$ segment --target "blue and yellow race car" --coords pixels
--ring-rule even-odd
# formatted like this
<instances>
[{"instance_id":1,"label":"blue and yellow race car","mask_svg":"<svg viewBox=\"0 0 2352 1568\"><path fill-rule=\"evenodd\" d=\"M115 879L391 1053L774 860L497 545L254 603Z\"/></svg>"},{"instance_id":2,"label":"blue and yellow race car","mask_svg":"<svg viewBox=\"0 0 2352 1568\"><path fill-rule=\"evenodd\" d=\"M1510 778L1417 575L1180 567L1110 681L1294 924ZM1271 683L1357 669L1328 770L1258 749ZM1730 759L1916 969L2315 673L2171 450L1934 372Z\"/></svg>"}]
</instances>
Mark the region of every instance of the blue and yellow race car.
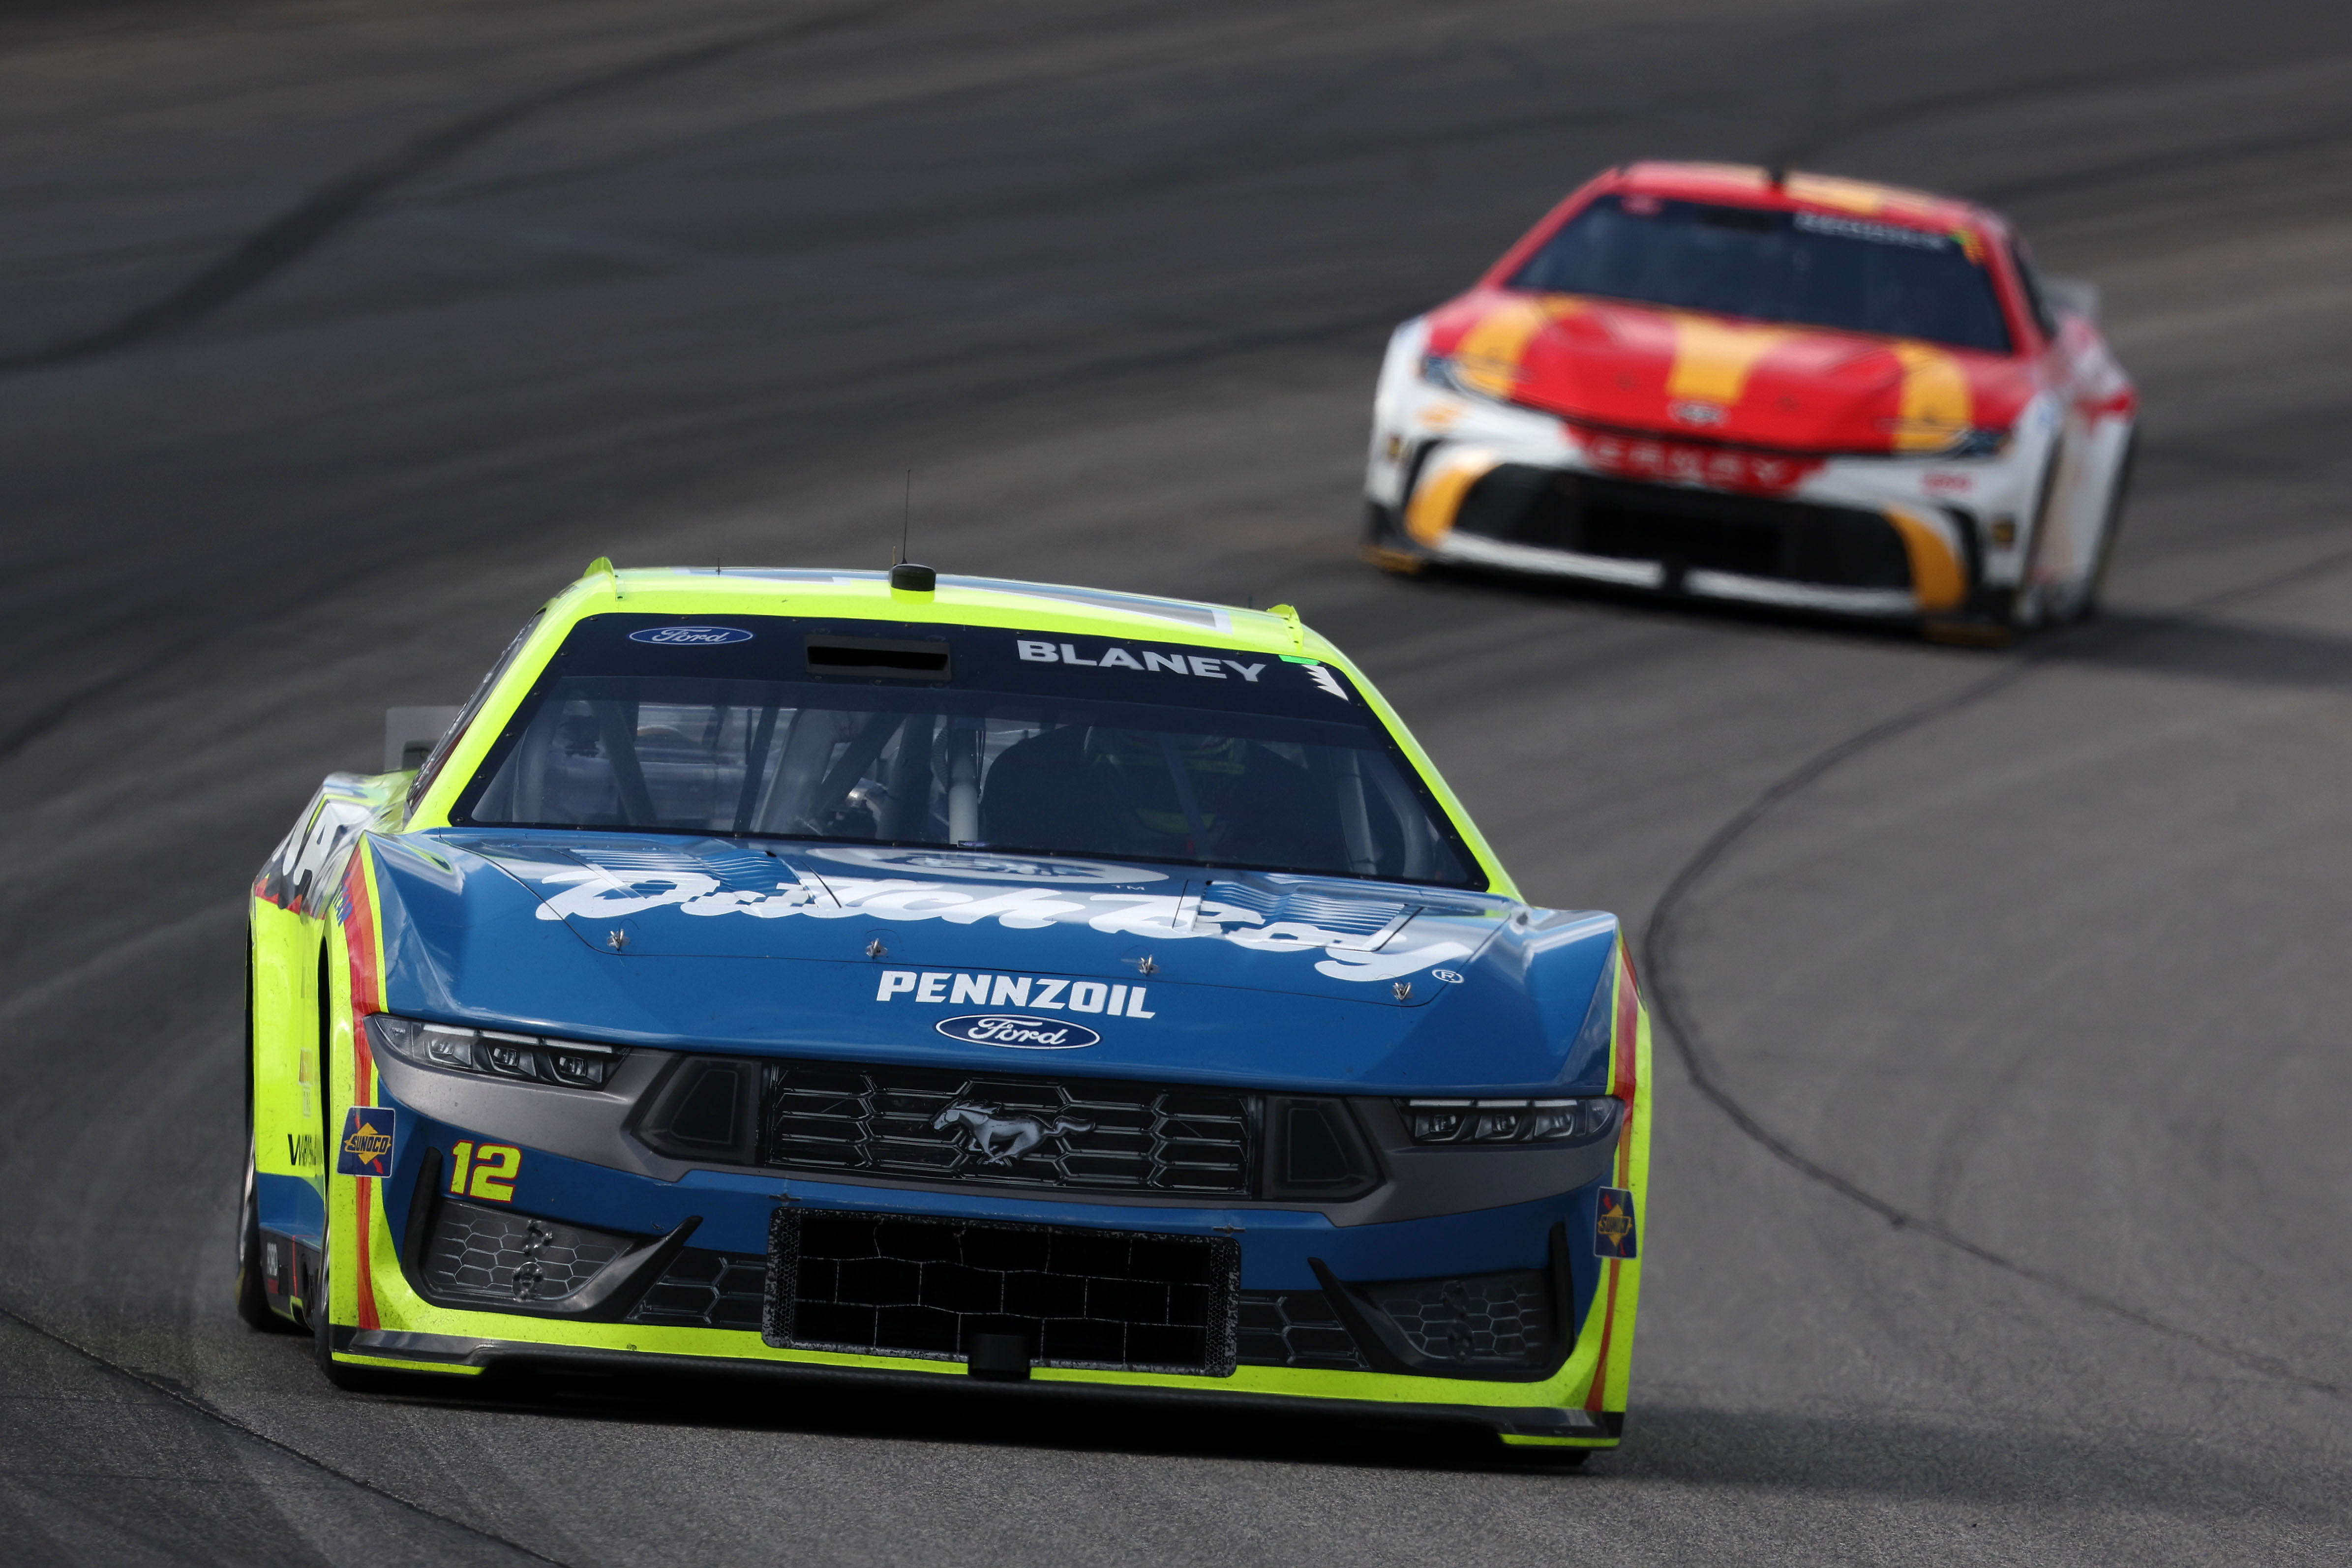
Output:
<instances>
[{"instance_id":1,"label":"blue and yellow race car","mask_svg":"<svg viewBox=\"0 0 2352 1568\"><path fill-rule=\"evenodd\" d=\"M1651 1109L1648 1026L1614 917L1529 908L1397 717L1357 669L1295 615L934 573L614 569L601 559L528 624L419 767L329 779L253 884L249 1125L237 1289L248 1322L310 1331L325 1374L345 1387L403 1373L681 1366L924 1388L963 1377L1024 1391L1471 1421L1508 1445L1571 1461L1620 1440L1635 1313Z\"/></svg>"}]
</instances>

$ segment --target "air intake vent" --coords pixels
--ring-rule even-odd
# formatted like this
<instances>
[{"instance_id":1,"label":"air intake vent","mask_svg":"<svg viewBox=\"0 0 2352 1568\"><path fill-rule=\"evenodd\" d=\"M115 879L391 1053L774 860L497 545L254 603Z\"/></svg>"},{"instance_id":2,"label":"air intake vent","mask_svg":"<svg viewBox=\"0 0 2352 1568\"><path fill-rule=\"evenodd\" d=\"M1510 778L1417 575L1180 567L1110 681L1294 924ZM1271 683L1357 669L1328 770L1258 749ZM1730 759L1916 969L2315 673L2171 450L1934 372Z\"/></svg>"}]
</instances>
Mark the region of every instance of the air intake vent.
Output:
<instances>
[{"instance_id":1,"label":"air intake vent","mask_svg":"<svg viewBox=\"0 0 2352 1568\"><path fill-rule=\"evenodd\" d=\"M1361 1195L1378 1184L1378 1170L1345 1104L1336 1100L1277 1097L1267 1101L1268 1156L1265 1195L1268 1197L1339 1201Z\"/></svg>"},{"instance_id":2,"label":"air intake vent","mask_svg":"<svg viewBox=\"0 0 2352 1568\"><path fill-rule=\"evenodd\" d=\"M475 1205L447 1202L441 1205L420 1272L433 1293L443 1298L478 1300L486 1304L509 1306L561 1302L575 1296L626 1250L634 1238Z\"/></svg>"}]
</instances>

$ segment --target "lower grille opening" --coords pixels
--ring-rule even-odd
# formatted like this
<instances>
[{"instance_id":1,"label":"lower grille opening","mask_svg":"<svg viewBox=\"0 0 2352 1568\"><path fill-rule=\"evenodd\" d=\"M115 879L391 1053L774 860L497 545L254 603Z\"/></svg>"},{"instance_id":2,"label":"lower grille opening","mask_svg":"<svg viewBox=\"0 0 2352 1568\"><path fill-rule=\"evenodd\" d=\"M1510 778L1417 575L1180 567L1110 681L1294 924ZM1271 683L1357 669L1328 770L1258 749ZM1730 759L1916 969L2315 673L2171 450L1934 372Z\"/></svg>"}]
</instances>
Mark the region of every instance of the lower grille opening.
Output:
<instances>
[{"instance_id":1,"label":"lower grille opening","mask_svg":"<svg viewBox=\"0 0 2352 1568\"><path fill-rule=\"evenodd\" d=\"M632 1245L631 1237L472 1204L446 1201L440 1205L419 1272L435 1295L506 1304L557 1302L575 1296Z\"/></svg>"},{"instance_id":2,"label":"lower grille opening","mask_svg":"<svg viewBox=\"0 0 2352 1568\"><path fill-rule=\"evenodd\" d=\"M732 1254L690 1248L682 1251L629 1313L627 1321L663 1326L710 1328L758 1331L761 1327L768 1259L762 1255Z\"/></svg>"},{"instance_id":3,"label":"lower grille opening","mask_svg":"<svg viewBox=\"0 0 2352 1568\"><path fill-rule=\"evenodd\" d=\"M1234 1310L1239 1251L1234 1239L788 1209L779 1212L773 1227L766 1337L778 1347L940 1359L969 1359L975 1334L1022 1334L1037 1365L1225 1375L1234 1367Z\"/></svg>"},{"instance_id":4,"label":"lower grille opening","mask_svg":"<svg viewBox=\"0 0 2352 1568\"><path fill-rule=\"evenodd\" d=\"M1237 1359L1244 1363L1339 1370L1367 1370L1368 1362L1323 1291L1286 1292L1245 1291L1241 1294L1237 1317Z\"/></svg>"},{"instance_id":5,"label":"lower grille opening","mask_svg":"<svg viewBox=\"0 0 2352 1568\"><path fill-rule=\"evenodd\" d=\"M1527 1271L1369 1284L1351 1288L1375 1315L1373 1326L1393 1335L1391 1345L1408 1363L1461 1368L1523 1368L1545 1364L1558 1356L1549 1289L1541 1271Z\"/></svg>"},{"instance_id":6,"label":"lower grille opening","mask_svg":"<svg viewBox=\"0 0 2352 1568\"><path fill-rule=\"evenodd\" d=\"M1600 556L1664 563L1671 584L1685 571L1705 570L1833 587L1911 589L1909 556L1896 528L1876 510L1604 478L1518 464L1504 464L1484 476L1464 499L1454 526L1461 532L1510 542Z\"/></svg>"}]
</instances>

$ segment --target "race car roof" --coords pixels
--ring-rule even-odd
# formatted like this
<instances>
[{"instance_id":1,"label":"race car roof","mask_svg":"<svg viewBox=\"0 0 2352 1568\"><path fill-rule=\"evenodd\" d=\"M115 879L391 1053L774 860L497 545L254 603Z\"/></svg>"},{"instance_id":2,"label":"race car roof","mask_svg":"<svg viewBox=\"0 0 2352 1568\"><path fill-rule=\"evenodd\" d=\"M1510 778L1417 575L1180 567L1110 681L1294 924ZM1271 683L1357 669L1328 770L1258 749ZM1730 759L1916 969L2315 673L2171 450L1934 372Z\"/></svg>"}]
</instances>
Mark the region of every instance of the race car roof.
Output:
<instances>
[{"instance_id":1,"label":"race car roof","mask_svg":"<svg viewBox=\"0 0 2352 1568\"><path fill-rule=\"evenodd\" d=\"M454 746L417 782L408 827L445 826L450 803L481 762L499 726L472 722L477 713L500 720L511 712L534 672L580 618L608 612L667 615L780 614L802 617L925 622L1199 644L1329 662L1345 671L1433 791L1498 895L1518 896L1493 851L1394 710L1336 647L1303 624L1289 605L1263 610L1078 586L941 574L933 592L893 587L888 572L798 568L674 567L619 570L601 557L575 582L555 596L478 695Z\"/></svg>"},{"instance_id":2,"label":"race car roof","mask_svg":"<svg viewBox=\"0 0 2352 1568\"><path fill-rule=\"evenodd\" d=\"M549 606L551 619L583 612L585 601L610 597L633 611L691 614L730 611L1011 626L1047 624L1075 631L1152 637L1166 640L1214 642L1278 653L1299 653L1314 642L1321 658L1337 654L1290 614L1086 587L940 574L932 593L893 588L887 571L697 567L614 570L601 562Z\"/></svg>"},{"instance_id":3,"label":"race car roof","mask_svg":"<svg viewBox=\"0 0 2352 1568\"><path fill-rule=\"evenodd\" d=\"M1668 198L1791 210L1834 212L1938 232L2002 226L1997 215L1965 201L1907 188L1801 171L1785 171L1778 186L1768 169L1754 165L1675 162L1639 162L1601 175L1589 189L1646 194Z\"/></svg>"}]
</instances>

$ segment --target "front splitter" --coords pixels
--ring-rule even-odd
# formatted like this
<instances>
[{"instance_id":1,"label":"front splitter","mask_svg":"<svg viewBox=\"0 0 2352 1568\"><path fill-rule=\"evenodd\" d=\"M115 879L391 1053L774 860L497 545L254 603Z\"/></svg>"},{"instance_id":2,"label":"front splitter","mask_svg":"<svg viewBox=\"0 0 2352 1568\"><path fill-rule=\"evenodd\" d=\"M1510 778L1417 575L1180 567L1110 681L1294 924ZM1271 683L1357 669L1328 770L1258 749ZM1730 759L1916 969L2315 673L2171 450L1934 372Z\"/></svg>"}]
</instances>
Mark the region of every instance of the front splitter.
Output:
<instances>
[{"instance_id":1,"label":"front splitter","mask_svg":"<svg viewBox=\"0 0 2352 1568\"><path fill-rule=\"evenodd\" d=\"M1108 1384L1059 1378L1011 1381L972 1378L953 1363L936 1372L902 1372L807 1363L632 1352L448 1335L337 1328L335 1351L382 1367L476 1373L496 1370L580 1371L609 1374L669 1370L730 1379L757 1378L854 1389L898 1388L912 1393L1143 1404L1207 1412L1254 1413L1394 1423L1433 1423L1475 1427L1507 1443L1599 1448L1615 1447L1622 1437L1623 1413L1538 1406L1489 1406L1165 1388L1145 1384Z\"/></svg>"}]
</instances>

